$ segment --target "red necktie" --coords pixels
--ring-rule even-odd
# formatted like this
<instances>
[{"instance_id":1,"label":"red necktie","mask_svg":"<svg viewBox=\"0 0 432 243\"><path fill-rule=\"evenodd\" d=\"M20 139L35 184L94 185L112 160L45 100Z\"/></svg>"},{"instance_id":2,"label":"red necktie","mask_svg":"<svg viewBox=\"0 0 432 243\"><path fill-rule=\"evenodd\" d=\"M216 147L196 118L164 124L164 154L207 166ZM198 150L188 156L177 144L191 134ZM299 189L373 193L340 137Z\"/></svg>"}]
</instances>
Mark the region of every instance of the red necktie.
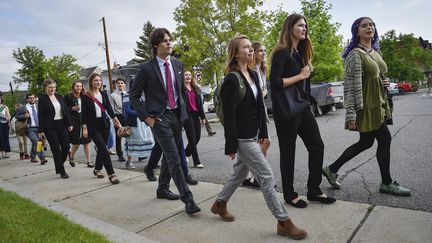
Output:
<instances>
[{"instance_id":1,"label":"red necktie","mask_svg":"<svg viewBox=\"0 0 432 243\"><path fill-rule=\"evenodd\" d=\"M176 105L174 93L172 81L171 73L168 61L163 64L165 65L166 83L167 87L168 101L169 107L170 109L174 109Z\"/></svg>"}]
</instances>

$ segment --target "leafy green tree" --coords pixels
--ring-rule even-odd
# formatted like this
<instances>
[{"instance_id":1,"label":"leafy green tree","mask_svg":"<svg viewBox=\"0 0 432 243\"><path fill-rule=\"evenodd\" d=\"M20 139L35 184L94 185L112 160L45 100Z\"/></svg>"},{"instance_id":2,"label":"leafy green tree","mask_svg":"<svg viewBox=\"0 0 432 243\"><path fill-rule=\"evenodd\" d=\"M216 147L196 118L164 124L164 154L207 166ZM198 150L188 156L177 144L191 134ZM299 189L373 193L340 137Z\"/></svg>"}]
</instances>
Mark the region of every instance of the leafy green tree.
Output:
<instances>
[{"instance_id":1,"label":"leafy green tree","mask_svg":"<svg viewBox=\"0 0 432 243\"><path fill-rule=\"evenodd\" d=\"M223 74L223 69L226 56L227 46L230 39L240 34L248 36L251 41L263 41L265 37L267 24L273 19L274 11L263 11L258 9L263 3L262 1L248 0L185 0L181 4L174 12L174 18L177 23L176 33L175 31L176 41L175 51L188 69L197 64L203 68L204 77L212 77L215 75L219 79ZM203 83L212 83L212 79L206 78Z\"/></svg>"},{"instance_id":2,"label":"leafy green tree","mask_svg":"<svg viewBox=\"0 0 432 243\"><path fill-rule=\"evenodd\" d=\"M280 32L286 18L289 14L288 12L283 11L280 9L274 13L273 18L270 25L269 25L267 29L267 33L265 37L264 44L266 46L267 54L267 58L271 58L270 57L271 52L279 40ZM268 59L269 65L271 60L269 60Z\"/></svg>"},{"instance_id":3,"label":"leafy green tree","mask_svg":"<svg viewBox=\"0 0 432 243\"><path fill-rule=\"evenodd\" d=\"M150 38L151 33L153 32L155 28L150 21L148 21L144 24L143 29L143 35L139 37L139 41L136 42L138 48L134 49L136 57L134 61L141 63L146 61L152 58L153 56L153 51Z\"/></svg>"},{"instance_id":4,"label":"leafy green tree","mask_svg":"<svg viewBox=\"0 0 432 243\"><path fill-rule=\"evenodd\" d=\"M48 73L48 66L46 62L46 58L42 50L36 47L32 46L28 46L23 49L19 48L12 53L13 57L18 63L22 65L16 72L16 76L13 77L15 83L28 83L30 92L38 94L42 92L41 86L43 82L47 77Z\"/></svg>"},{"instance_id":5,"label":"leafy green tree","mask_svg":"<svg viewBox=\"0 0 432 243\"><path fill-rule=\"evenodd\" d=\"M15 83L28 83L30 93L40 94L43 93L42 84L45 79L50 78L55 80L57 84L57 92L60 94L64 94L70 91L70 87L73 81L77 78L76 74L80 67L76 63L76 58L68 54L64 54L61 56L55 56L49 59L46 58L42 50L36 47L28 46L23 49L19 48L12 53L13 57L18 63L22 65L16 72L16 76L13 77Z\"/></svg>"},{"instance_id":6,"label":"leafy green tree","mask_svg":"<svg viewBox=\"0 0 432 243\"><path fill-rule=\"evenodd\" d=\"M409 81L411 82L425 79L423 71L431 69L432 57L432 51L421 47L418 38L414 37L413 34L400 34L397 37L395 30L392 30L381 36L380 46L383 57L388 67L388 76L397 81Z\"/></svg>"},{"instance_id":7,"label":"leafy green tree","mask_svg":"<svg viewBox=\"0 0 432 243\"><path fill-rule=\"evenodd\" d=\"M75 63L77 59L69 54L64 54L61 56L54 56L47 60L48 70L48 74L50 78L55 80L57 84L57 93L61 94L65 94L71 92L71 86L73 81L79 78L77 73L81 67Z\"/></svg>"},{"instance_id":8,"label":"leafy green tree","mask_svg":"<svg viewBox=\"0 0 432 243\"><path fill-rule=\"evenodd\" d=\"M337 32L340 26L340 23L331 23L332 16L328 12L332 8L332 4L328 4L323 0L312 0L308 1L304 0L300 0L302 7L302 13L307 18L308 22L309 35L313 45L314 51L314 58L312 63L314 67L311 77L311 81L316 81L323 82L341 80L343 77L343 59L340 57L343 50L342 45L342 36L337 34Z\"/></svg>"}]
</instances>

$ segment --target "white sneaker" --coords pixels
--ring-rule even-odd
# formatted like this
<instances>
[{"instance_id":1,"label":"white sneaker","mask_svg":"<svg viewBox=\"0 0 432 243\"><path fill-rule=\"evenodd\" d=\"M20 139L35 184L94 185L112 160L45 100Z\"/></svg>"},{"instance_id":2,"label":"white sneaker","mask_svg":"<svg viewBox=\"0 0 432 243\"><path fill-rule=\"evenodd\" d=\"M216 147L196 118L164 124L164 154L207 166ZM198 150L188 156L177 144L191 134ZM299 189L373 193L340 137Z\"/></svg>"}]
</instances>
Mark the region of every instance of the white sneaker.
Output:
<instances>
[{"instance_id":1,"label":"white sneaker","mask_svg":"<svg viewBox=\"0 0 432 243\"><path fill-rule=\"evenodd\" d=\"M203 164L200 163L200 164L193 166L196 168L204 168Z\"/></svg>"},{"instance_id":2,"label":"white sneaker","mask_svg":"<svg viewBox=\"0 0 432 243\"><path fill-rule=\"evenodd\" d=\"M136 168L132 162L128 161L126 163L126 168L129 169L135 169Z\"/></svg>"}]
</instances>

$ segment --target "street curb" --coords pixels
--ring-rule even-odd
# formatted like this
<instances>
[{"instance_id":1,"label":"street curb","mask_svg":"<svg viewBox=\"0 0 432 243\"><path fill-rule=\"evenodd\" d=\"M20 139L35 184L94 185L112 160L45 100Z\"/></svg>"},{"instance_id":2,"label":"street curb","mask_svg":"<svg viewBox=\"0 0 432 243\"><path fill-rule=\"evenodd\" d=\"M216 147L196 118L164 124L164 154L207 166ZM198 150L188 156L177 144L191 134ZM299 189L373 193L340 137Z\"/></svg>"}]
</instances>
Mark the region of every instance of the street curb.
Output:
<instances>
[{"instance_id":1,"label":"street curb","mask_svg":"<svg viewBox=\"0 0 432 243\"><path fill-rule=\"evenodd\" d=\"M40 198L32 192L16 186L7 182L0 180L0 188L4 190L17 193L20 197L26 198L41 206L58 213L64 216L69 220L82 226L92 231L95 231L107 237L109 241L116 242L143 242L154 243L158 241L148 239L143 236L125 230L116 226L95 218L91 217L87 215L70 208L64 206L59 203L54 202L44 199Z\"/></svg>"}]
</instances>

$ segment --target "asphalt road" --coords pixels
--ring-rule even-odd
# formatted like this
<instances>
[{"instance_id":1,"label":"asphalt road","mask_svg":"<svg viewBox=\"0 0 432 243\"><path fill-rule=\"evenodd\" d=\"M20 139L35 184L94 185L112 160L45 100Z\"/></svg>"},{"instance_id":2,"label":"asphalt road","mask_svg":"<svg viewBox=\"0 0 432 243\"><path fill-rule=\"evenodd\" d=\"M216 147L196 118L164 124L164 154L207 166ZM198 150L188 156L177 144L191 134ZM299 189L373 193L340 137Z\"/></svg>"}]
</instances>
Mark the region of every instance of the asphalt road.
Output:
<instances>
[{"instance_id":1,"label":"asphalt road","mask_svg":"<svg viewBox=\"0 0 432 243\"><path fill-rule=\"evenodd\" d=\"M425 90L414 93L393 97L395 107L394 114L394 125L389 127L392 135L391 160L391 176L403 186L411 190L413 196L405 198L386 195L378 192L379 185L381 180L378 166L375 155L376 151L376 142L371 149L364 152L343 166L339 172L341 180L341 190L332 190L323 176L322 189L329 195L341 200L366 203L385 206L405 208L432 212L432 161L431 157L432 139L432 98L424 98ZM200 181L223 184L232 172L233 161L229 160L224 154L224 148L223 127L218 123L211 123L212 129L218 133L210 138L204 128L202 132L202 138L198 146L201 160L206 168L202 169L190 169L191 174ZM324 165L331 164L350 145L358 141L358 133L347 131L343 129L345 109L339 109L317 118L325 148ZM295 175L295 190L302 195L307 195L306 185L308 173L307 162L307 151L299 137L297 144ZM268 160L274 171L277 190L281 191L281 181L279 167L279 148L274 123L271 119L269 130L272 141L268 156ZM116 156L112 156L114 167L119 168L124 168L124 163L116 162ZM134 162L140 172L148 160L141 162ZM81 148L76 159L85 161ZM15 139L11 139L13 148L17 148ZM214 118L214 114L208 114L208 118ZM94 162L95 154L92 150Z\"/></svg>"}]
</instances>

